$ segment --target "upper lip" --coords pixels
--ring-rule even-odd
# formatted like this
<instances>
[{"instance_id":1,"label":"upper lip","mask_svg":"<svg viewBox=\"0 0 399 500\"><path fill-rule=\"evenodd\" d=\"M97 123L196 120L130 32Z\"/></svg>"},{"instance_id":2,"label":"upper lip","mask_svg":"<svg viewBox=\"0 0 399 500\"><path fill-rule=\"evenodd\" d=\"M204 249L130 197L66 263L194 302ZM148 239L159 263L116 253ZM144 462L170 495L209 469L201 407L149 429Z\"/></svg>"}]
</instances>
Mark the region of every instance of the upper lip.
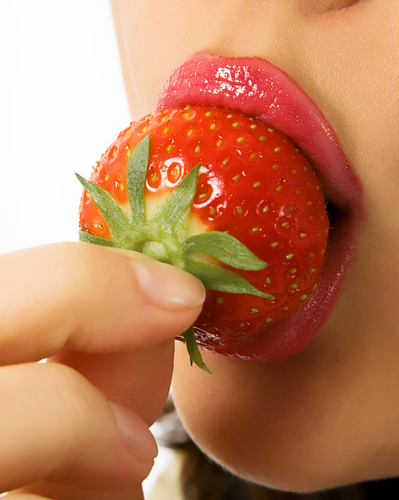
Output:
<instances>
[{"instance_id":1,"label":"upper lip","mask_svg":"<svg viewBox=\"0 0 399 500\"><path fill-rule=\"evenodd\" d=\"M173 71L161 90L157 105L157 109L179 108L189 105L221 106L253 116L273 126L292 139L299 147L311 163L320 181L325 197L341 214L339 227L333 232L325 260L326 264L319 278L319 286L304 306L268 329L268 341L261 335L249 344L235 350L222 352L241 358L262 361L272 361L284 358L303 348L322 327L332 308L357 247L357 226L362 217L362 191L360 182L352 170L332 128L312 99L282 70L261 58L227 58L200 52L190 56ZM275 344L265 346L272 338Z\"/></svg>"},{"instance_id":2,"label":"upper lip","mask_svg":"<svg viewBox=\"0 0 399 500\"><path fill-rule=\"evenodd\" d=\"M259 58L227 58L200 52L190 56L172 72L162 89L157 104L158 109L182 107L188 104L212 106L221 106L253 116L275 127L293 140L301 149L313 166L322 185L326 198L337 206L358 204L360 208L361 189L359 181L350 168L348 162L332 129L317 106L303 90L284 72L267 61Z\"/></svg>"}]
</instances>

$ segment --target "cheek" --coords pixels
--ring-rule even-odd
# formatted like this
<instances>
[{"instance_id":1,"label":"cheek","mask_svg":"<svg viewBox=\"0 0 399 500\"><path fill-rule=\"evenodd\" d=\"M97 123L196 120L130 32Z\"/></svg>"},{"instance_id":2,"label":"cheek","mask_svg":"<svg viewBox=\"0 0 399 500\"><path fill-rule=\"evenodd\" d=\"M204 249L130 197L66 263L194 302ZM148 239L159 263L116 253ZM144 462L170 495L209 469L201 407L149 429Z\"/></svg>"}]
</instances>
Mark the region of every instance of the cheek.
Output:
<instances>
[{"instance_id":1,"label":"cheek","mask_svg":"<svg viewBox=\"0 0 399 500\"><path fill-rule=\"evenodd\" d=\"M157 13L159 9L159 2L155 0L138 1L112 0L113 14L126 90L133 119L137 119L149 112L153 111L157 95L157 89L161 87L164 72L163 65L165 61L161 56L162 50L158 52L166 28L161 25ZM153 16L150 15L153 10Z\"/></svg>"},{"instance_id":2,"label":"cheek","mask_svg":"<svg viewBox=\"0 0 399 500\"><path fill-rule=\"evenodd\" d=\"M206 25L206 21L209 11L209 0L170 0L165 4L159 0L143 0L139 1L121 0L112 0L113 13L120 49L122 65L131 112L133 118L138 118L154 110L159 93L162 85L172 70L187 56L198 49L203 31L202 26Z\"/></svg>"}]
</instances>

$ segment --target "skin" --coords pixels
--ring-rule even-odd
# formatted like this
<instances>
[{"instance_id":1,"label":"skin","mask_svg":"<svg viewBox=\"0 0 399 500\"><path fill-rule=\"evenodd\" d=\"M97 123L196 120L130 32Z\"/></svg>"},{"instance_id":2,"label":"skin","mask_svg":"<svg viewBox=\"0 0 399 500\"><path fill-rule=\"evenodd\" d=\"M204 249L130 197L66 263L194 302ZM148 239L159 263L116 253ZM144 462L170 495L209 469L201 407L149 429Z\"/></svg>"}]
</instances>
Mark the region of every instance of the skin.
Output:
<instances>
[{"instance_id":1,"label":"skin","mask_svg":"<svg viewBox=\"0 0 399 500\"><path fill-rule=\"evenodd\" d=\"M399 313L397 308L399 237L397 230L399 178L397 174L399 112L399 48L397 0L268 0L112 0L112 4L132 117L137 118L153 110L162 84L172 69L191 53L201 50L227 56L260 56L289 73L315 101L336 132L349 161L363 184L365 219L359 231L359 249L333 313L319 335L302 352L282 362L261 365L203 353L213 377L189 365L184 345L177 345L173 391L178 411L189 432L206 453L239 475L272 487L306 492L368 479L399 475L399 405L397 395L399 380ZM0 492L16 488L10 496L15 500L55 499L60 500L142 500L140 483L151 468L155 447L148 428L162 410L172 378L174 336L185 330L198 316L205 293L199 282L189 275L136 254L84 244L56 244L0 256L3 297L0 301L0 392L7 404L1 405ZM52 362L37 365L36 361L46 357Z\"/></svg>"},{"instance_id":2,"label":"skin","mask_svg":"<svg viewBox=\"0 0 399 500\"><path fill-rule=\"evenodd\" d=\"M172 69L193 52L202 51L230 57L259 56L278 66L295 79L317 104L334 129L353 169L363 184L365 219L359 231L359 249L332 314L319 334L303 352L282 362L260 365L205 353L204 358L214 375L210 376L189 366L184 346L178 344L173 390L178 411L189 433L205 452L232 471L251 480L276 488L304 492L337 486L353 482L399 474L399 405L397 395L399 380L399 309L396 304L399 288L399 234L397 230L399 179L397 168L399 153L399 38L397 27L399 16L396 0L331 1L301 0L267 1L243 0L171 0L166 3L157 0L112 0L126 86L133 119L154 110L161 85Z\"/></svg>"},{"instance_id":3,"label":"skin","mask_svg":"<svg viewBox=\"0 0 399 500\"><path fill-rule=\"evenodd\" d=\"M103 248L83 243L63 243L24 250L0 256L0 272L5 293L0 305L0 392L3 402L0 406L2 448L0 452L0 492L19 488L10 495L14 500L38 498L89 500L93 499L142 500L141 483L150 471L157 452L156 444L148 428L161 412L168 395L173 366L174 336L189 327L199 314L204 297L203 285L189 274L136 253ZM51 358L47 364L36 364L42 358Z\"/></svg>"}]
</instances>

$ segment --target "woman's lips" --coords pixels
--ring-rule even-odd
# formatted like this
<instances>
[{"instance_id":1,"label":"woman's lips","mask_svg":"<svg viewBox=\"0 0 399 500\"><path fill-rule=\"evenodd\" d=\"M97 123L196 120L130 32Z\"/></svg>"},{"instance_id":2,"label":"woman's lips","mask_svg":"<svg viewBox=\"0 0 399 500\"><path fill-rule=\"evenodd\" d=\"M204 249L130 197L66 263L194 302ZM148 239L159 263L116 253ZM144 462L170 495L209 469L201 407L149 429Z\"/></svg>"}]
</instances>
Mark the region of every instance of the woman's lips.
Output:
<instances>
[{"instance_id":1,"label":"woman's lips","mask_svg":"<svg viewBox=\"0 0 399 500\"><path fill-rule=\"evenodd\" d=\"M281 360L302 350L320 330L328 317L338 296L356 249L356 230L362 218L362 198L360 182L352 171L332 129L316 105L288 75L268 62L258 58L226 58L200 52L189 57L173 71L164 85L157 104L157 109L180 108L188 104L195 105L220 106L251 115L279 129L299 146L311 163L322 185L324 196L338 210L330 234L328 248L317 288L305 304L290 315L271 326L250 342L227 349L211 349L215 352L247 360L265 362Z\"/></svg>"}]
</instances>

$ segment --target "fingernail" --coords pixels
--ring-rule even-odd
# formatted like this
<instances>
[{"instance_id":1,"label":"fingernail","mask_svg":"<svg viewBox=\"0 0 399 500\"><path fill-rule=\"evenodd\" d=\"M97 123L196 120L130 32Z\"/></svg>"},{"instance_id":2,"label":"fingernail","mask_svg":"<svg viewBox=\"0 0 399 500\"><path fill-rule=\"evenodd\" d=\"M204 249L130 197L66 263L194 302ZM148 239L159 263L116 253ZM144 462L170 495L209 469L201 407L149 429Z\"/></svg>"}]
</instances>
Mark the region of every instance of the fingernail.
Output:
<instances>
[{"instance_id":1,"label":"fingernail","mask_svg":"<svg viewBox=\"0 0 399 500\"><path fill-rule=\"evenodd\" d=\"M182 270L171 265L155 261L131 261L138 285L147 301L156 306L162 309L171 310L178 310L202 305L205 299L205 290L203 285L197 278Z\"/></svg>"},{"instance_id":2,"label":"fingernail","mask_svg":"<svg viewBox=\"0 0 399 500\"><path fill-rule=\"evenodd\" d=\"M143 461L147 461L154 460L158 454L158 449L154 438L146 425L135 413L120 405L111 402L110 405L113 413L115 417L127 450L132 455L138 460Z\"/></svg>"}]
</instances>

